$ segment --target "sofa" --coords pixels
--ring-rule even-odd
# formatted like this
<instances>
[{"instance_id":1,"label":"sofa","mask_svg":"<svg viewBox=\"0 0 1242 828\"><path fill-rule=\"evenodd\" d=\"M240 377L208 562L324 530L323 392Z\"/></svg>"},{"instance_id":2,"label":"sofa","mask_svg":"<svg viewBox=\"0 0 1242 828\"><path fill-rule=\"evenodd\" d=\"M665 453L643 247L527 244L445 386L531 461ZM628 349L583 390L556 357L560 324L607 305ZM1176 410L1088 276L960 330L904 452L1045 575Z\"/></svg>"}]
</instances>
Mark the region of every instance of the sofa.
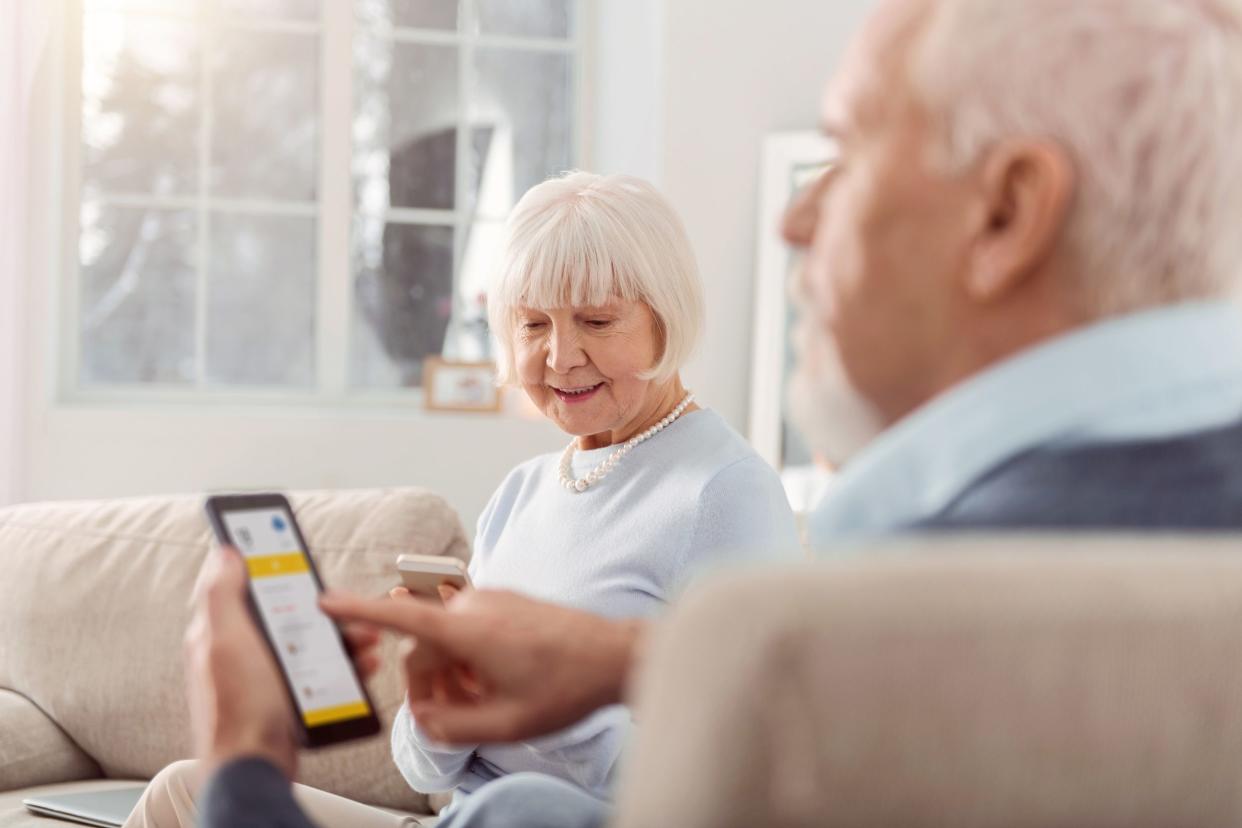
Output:
<instances>
[{"instance_id":1,"label":"sofa","mask_svg":"<svg viewBox=\"0 0 1242 828\"><path fill-rule=\"evenodd\" d=\"M1222 828L1242 825L1242 536L1063 536L901 539L828 563L719 577L684 597L654 635L631 693L642 723L621 775L617 828L889 827L942 828Z\"/></svg>"},{"instance_id":2,"label":"sofa","mask_svg":"<svg viewBox=\"0 0 1242 828\"><path fill-rule=\"evenodd\" d=\"M758 826L893 826L1139 828L1242 825L1242 540L1231 537L1008 537L901 540L833 561L714 577L690 591L650 635L630 695L641 723L621 769L616 822L622 828L754 828ZM193 580L212 541L197 496L15 506L0 511L0 827L52 825L26 813L19 802L34 792L84 790L144 779L190 751L183 689L181 644ZM382 593L396 583L393 560L400 552L468 556L467 542L454 512L434 494L412 489L295 493L290 496L327 584L366 593ZM432 823L433 803L409 789L391 764L386 738L310 753L302 761L300 781ZM371 691L386 720L402 701L401 681L391 640Z\"/></svg>"},{"instance_id":3,"label":"sofa","mask_svg":"<svg viewBox=\"0 0 1242 828\"><path fill-rule=\"evenodd\" d=\"M27 504L0 509L0 828L55 825L26 813L20 800L33 794L107 787L148 779L169 762L191 755L182 670L182 639L189 616L189 599L202 559L214 543L198 496L171 496L90 502ZM456 513L437 495L416 489L291 493L290 498L326 585L366 594L382 594L398 583L394 562L400 553L451 555L467 561L470 548ZM355 799L432 821L433 804L409 788L392 764L387 738L311 752L302 760L299 781ZM370 686L386 726L404 697L395 642L387 639L381 654L385 666Z\"/></svg>"}]
</instances>

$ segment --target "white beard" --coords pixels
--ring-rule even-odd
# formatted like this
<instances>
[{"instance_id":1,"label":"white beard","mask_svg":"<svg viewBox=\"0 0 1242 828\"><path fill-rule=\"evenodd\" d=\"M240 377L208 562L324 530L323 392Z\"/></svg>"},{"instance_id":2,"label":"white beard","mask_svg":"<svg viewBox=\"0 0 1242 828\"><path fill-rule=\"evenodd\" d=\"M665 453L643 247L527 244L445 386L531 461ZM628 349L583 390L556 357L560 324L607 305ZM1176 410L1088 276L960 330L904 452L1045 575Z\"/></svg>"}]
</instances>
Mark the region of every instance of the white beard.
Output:
<instances>
[{"instance_id":1,"label":"white beard","mask_svg":"<svg viewBox=\"0 0 1242 828\"><path fill-rule=\"evenodd\" d=\"M801 433L814 453L834 468L838 468L874 439L884 428L880 417L873 407L851 386L835 345L821 327L802 313L791 337L797 360L796 370L790 378L787 396L789 419Z\"/></svg>"}]
</instances>

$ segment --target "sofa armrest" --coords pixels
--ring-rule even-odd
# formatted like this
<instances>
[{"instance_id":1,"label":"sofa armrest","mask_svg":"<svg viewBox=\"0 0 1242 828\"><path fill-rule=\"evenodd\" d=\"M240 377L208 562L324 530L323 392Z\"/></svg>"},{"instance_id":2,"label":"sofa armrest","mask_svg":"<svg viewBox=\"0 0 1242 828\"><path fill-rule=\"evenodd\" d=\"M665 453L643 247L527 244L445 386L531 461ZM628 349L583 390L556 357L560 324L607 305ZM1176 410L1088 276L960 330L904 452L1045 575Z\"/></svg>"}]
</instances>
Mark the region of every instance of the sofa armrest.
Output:
<instances>
[{"instance_id":1,"label":"sofa armrest","mask_svg":"<svg viewBox=\"0 0 1242 828\"><path fill-rule=\"evenodd\" d=\"M23 696L10 690L0 689L0 791L93 778L101 776L99 766L88 756L49 718L36 706Z\"/></svg>"},{"instance_id":2,"label":"sofa armrest","mask_svg":"<svg viewBox=\"0 0 1242 828\"><path fill-rule=\"evenodd\" d=\"M738 828L757 825L804 826L1099 826L1242 825L1236 770L1242 765L1242 562L1233 539L1232 554L1197 554L1192 547L1164 557L1134 541L1128 558L1058 554L1056 541L1032 558L937 556L822 565L725 578L688 595L654 636L634 693L641 727L623 768L618 827Z\"/></svg>"}]
</instances>

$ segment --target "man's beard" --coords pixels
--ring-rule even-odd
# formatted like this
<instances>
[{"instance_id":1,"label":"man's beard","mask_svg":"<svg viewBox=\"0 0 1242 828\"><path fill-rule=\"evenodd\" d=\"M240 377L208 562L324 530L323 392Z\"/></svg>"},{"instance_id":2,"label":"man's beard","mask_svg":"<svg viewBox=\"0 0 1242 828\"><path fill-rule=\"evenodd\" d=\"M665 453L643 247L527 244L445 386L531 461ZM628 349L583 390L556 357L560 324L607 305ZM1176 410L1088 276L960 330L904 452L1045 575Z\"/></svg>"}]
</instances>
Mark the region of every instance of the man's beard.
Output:
<instances>
[{"instance_id":1,"label":"man's beard","mask_svg":"<svg viewBox=\"0 0 1242 828\"><path fill-rule=\"evenodd\" d=\"M837 349L825 331L805 310L801 315L791 337L798 363L789 381L787 396L789 419L800 432L816 456L835 468L845 463L879 434L885 428L877 411L851 386Z\"/></svg>"}]
</instances>

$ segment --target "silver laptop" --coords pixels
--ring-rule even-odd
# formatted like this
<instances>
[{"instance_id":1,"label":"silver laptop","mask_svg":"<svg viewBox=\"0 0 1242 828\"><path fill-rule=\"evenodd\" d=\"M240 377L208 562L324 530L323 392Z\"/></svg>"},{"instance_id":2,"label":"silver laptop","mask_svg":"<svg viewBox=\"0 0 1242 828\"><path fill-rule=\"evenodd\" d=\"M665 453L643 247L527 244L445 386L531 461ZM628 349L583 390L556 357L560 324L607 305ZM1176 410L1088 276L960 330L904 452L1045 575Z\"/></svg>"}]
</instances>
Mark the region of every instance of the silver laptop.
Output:
<instances>
[{"instance_id":1,"label":"silver laptop","mask_svg":"<svg viewBox=\"0 0 1242 828\"><path fill-rule=\"evenodd\" d=\"M35 796L22 800L27 810L34 814L102 828L120 828L139 800L146 786L141 784L127 787L88 792Z\"/></svg>"}]
</instances>

